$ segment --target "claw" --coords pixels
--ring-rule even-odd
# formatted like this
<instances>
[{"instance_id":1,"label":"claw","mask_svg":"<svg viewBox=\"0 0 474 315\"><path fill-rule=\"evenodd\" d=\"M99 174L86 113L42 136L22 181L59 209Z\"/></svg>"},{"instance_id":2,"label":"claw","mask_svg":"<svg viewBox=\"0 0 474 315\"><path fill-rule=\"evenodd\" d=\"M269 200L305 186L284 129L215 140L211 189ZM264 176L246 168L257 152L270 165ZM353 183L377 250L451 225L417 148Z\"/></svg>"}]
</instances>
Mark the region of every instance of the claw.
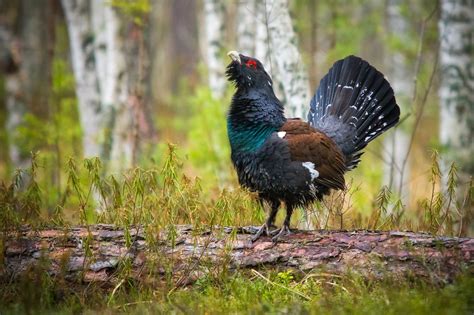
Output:
<instances>
[{"instance_id":1,"label":"claw","mask_svg":"<svg viewBox=\"0 0 474 315\"><path fill-rule=\"evenodd\" d=\"M253 242L257 241L264 233L266 236L270 236L273 235L274 231L270 231L269 228L271 227L269 227L266 222L265 224L263 224L257 232L252 238L252 242Z\"/></svg>"},{"instance_id":2,"label":"claw","mask_svg":"<svg viewBox=\"0 0 474 315\"><path fill-rule=\"evenodd\" d=\"M272 241L275 243L277 243L280 237L285 236L292 234L292 233L287 225L283 225L282 227L277 234L273 237L272 236Z\"/></svg>"}]
</instances>

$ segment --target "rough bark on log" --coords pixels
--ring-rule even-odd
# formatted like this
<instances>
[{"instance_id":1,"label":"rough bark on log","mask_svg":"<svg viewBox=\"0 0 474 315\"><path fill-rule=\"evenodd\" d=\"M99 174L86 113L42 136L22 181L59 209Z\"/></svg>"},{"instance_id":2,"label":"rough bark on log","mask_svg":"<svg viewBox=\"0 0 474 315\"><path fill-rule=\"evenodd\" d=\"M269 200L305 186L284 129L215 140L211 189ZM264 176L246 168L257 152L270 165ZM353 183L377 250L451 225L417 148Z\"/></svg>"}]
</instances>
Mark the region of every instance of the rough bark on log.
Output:
<instances>
[{"instance_id":1,"label":"rough bark on log","mask_svg":"<svg viewBox=\"0 0 474 315\"><path fill-rule=\"evenodd\" d=\"M472 273L474 262L474 238L441 237L420 233L392 231L299 231L282 239L278 244L273 244L267 236L253 244L250 235L256 231L256 227L202 229L197 230L187 225L177 225L167 232L151 233L149 227L134 227L125 230L112 225L100 225L86 227L56 228L34 230L26 228L14 233L3 233L2 245L3 249L3 265L0 270L0 283L19 276L41 263L46 272L55 277L62 276L68 280L82 282L99 281L113 283L122 276L123 266L128 266L127 276L139 280L162 279L168 274L179 284L188 284L204 274L223 267L227 270L258 268L296 269L305 272L317 269L333 273L358 272L367 277L400 276L410 276L426 278L436 281L448 281L468 268Z\"/></svg>"}]
</instances>

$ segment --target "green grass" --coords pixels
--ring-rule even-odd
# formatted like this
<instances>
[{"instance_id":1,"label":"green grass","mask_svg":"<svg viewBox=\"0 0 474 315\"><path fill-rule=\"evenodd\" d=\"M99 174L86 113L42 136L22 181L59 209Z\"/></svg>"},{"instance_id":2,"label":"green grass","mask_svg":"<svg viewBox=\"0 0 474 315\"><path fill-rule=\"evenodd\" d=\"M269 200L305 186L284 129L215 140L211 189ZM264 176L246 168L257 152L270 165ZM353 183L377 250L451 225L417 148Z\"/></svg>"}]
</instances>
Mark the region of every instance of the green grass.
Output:
<instances>
[{"instance_id":1,"label":"green grass","mask_svg":"<svg viewBox=\"0 0 474 315\"><path fill-rule=\"evenodd\" d=\"M67 179L62 181L62 185L54 188L57 193L51 195L49 182L43 179L49 176L37 154L32 155L31 167L27 170L17 171L10 182L0 181L0 230L15 228L23 224L30 224L34 226L48 225L110 223L125 227L138 223L163 228L173 224L214 225L227 225L238 226L262 223L266 214L257 202L254 194L239 188L234 175L222 189L217 183L210 188L206 178L191 178L185 174L185 166L179 149L172 145L168 145L168 152L163 155L161 165L144 168L137 167L129 170L119 177L105 175L102 163L98 158L86 159L81 163L71 157L66 164L65 175ZM417 209L409 209L384 185L374 197L364 195L364 210L356 205L363 200L358 197L366 191L349 181L348 191L336 192L308 208L308 217L314 228L329 229L363 229L396 230L405 229L430 232L438 235L469 236L473 231L473 217L474 184L470 182L462 200L456 200L457 190L456 168L454 163L448 173L448 186L445 192L439 189L442 176L438 163L438 157L435 151L429 178L431 194L419 201ZM298 210L293 217L292 224L296 226L303 212ZM285 213L280 211L277 223Z\"/></svg>"},{"instance_id":2,"label":"green grass","mask_svg":"<svg viewBox=\"0 0 474 315\"><path fill-rule=\"evenodd\" d=\"M0 307L1 314L71 314L75 313L96 314L114 314L119 313L138 314L340 314L471 314L474 310L474 276L465 275L453 283L439 286L417 280L399 280L395 279L367 280L355 274L340 276L317 273L297 277L289 272L263 274L257 272L245 273L240 272L225 276L214 277L209 275L202 277L194 284L183 288L175 288L164 284L149 288L136 283L123 282L114 288L102 289L95 285L71 288L60 282L56 283L44 276L31 277L9 288L0 290L3 302Z\"/></svg>"}]
</instances>

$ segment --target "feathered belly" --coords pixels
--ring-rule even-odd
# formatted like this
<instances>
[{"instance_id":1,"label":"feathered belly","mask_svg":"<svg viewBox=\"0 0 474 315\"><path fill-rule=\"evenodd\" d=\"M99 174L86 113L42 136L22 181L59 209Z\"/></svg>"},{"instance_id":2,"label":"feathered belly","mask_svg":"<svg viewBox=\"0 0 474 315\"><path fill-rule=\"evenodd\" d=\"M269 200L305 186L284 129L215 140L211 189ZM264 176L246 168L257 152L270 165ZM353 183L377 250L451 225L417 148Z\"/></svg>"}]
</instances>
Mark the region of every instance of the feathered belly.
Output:
<instances>
[{"instance_id":1,"label":"feathered belly","mask_svg":"<svg viewBox=\"0 0 474 315\"><path fill-rule=\"evenodd\" d=\"M234 161L234 165L237 171L239 182L242 186L263 196L270 199L277 199L286 202L291 202L294 204L305 204L319 197L318 185L314 184L308 170L299 162L280 163L277 161L260 160L258 156L253 158L243 159Z\"/></svg>"}]
</instances>

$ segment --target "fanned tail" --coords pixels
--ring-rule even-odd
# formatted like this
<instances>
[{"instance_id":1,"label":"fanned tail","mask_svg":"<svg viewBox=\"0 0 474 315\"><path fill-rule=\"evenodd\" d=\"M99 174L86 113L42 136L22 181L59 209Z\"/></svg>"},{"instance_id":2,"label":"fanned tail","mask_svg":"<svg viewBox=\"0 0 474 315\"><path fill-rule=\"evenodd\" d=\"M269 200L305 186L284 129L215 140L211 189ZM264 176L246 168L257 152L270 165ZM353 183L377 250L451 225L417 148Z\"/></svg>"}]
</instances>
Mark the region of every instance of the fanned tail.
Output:
<instances>
[{"instance_id":1,"label":"fanned tail","mask_svg":"<svg viewBox=\"0 0 474 315\"><path fill-rule=\"evenodd\" d=\"M368 143L393 126L399 121L400 111L395 99L393 90L384 75L364 60L355 56L349 56L341 60L337 61L321 81L319 87L311 101L308 121L314 127L322 131L334 140L346 157L346 166L350 169L355 168L360 161L361 151Z\"/></svg>"}]
</instances>

